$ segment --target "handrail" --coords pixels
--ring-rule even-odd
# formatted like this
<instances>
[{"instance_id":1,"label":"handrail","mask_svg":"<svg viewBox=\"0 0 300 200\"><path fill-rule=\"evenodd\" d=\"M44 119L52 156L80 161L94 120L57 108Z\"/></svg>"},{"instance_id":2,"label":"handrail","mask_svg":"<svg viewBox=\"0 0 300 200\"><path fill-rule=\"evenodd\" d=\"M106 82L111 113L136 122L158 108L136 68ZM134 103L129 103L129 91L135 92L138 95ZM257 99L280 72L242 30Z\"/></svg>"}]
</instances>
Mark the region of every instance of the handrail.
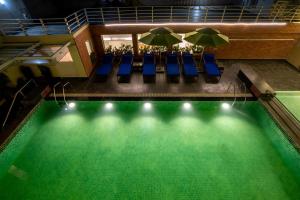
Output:
<instances>
[{"instance_id":1,"label":"handrail","mask_svg":"<svg viewBox=\"0 0 300 200\"><path fill-rule=\"evenodd\" d=\"M37 84L34 79L30 79L27 83L18 90L15 94L12 102L9 109L4 121L2 125L2 127L4 127L6 123L11 112L13 106L15 102L18 95L19 94L21 94L24 98L24 95L22 91L28 84L32 82L37 86Z\"/></svg>"},{"instance_id":2,"label":"handrail","mask_svg":"<svg viewBox=\"0 0 300 200\"><path fill-rule=\"evenodd\" d=\"M247 96L246 95L247 91L247 87L245 83L246 82L242 82L242 86L244 89L244 95L245 93L243 104L245 104L247 100Z\"/></svg>"},{"instance_id":3,"label":"handrail","mask_svg":"<svg viewBox=\"0 0 300 200\"><path fill-rule=\"evenodd\" d=\"M114 23L174 23L178 22L183 23L276 23L280 22L287 23L295 23L300 22L300 5L287 5L282 8L279 4L275 4L271 7L253 6L152 6L112 7L90 8L84 8L73 13L64 18L24 19L0 19L0 33L4 35L25 35L38 34L42 35L53 34L72 34L85 24L100 25ZM50 30L49 27L54 25L60 26Z\"/></svg>"},{"instance_id":4,"label":"handrail","mask_svg":"<svg viewBox=\"0 0 300 200\"><path fill-rule=\"evenodd\" d=\"M54 98L56 103L58 104L58 102L56 96L56 87L61 84L61 82L57 82L53 87Z\"/></svg>"},{"instance_id":5,"label":"handrail","mask_svg":"<svg viewBox=\"0 0 300 200\"><path fill-rule=\"evenodd\" d=\"M70 85L71 86L70 82L66 82L63 86L62 88L63 92L63 97L64 101L66 104L67 105L68 105L67 100L66 102L65 91L65 86Z\"/></svg>"},{"instance_id":6,"label":"handrail","mask_svg":"<svg viewBox=\"0 0 300 200\"><path fill-rule=\"evenodd\" d=\"M233 86L234 97L234 101L232 102L231 106L235 106L234 105L236 102L237 97L236 94L236 83L232 82L230 82L228 87L226 91L227 94L232 86Z\"/></svg>"},{"instance_id":7,"label":"handrail","mask_svg":"<svg viewBox=\"0 0 300 200\"><path fill-rule=\"evenodd\" d=\"M234 100L231 106L234 106L236 102L237 97L236 96L236 84L234 82L233 86L234 90Z\"/></svg>"}]
</instances>

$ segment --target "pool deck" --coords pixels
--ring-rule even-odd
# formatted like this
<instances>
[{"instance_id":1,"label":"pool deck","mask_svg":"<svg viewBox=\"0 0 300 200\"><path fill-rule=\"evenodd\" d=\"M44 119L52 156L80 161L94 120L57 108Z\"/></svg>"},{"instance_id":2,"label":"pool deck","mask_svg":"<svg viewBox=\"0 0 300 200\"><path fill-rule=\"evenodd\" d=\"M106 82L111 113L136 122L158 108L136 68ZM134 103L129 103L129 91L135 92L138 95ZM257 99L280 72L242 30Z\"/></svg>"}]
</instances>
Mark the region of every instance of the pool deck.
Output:
<instances>
[{"instance_id":1,"label":"pool deck","mask_svg":"<svg viewBox=\"0 0 300 200\"><path fill-rule=\"evenodd\" d=\"M197 81L192 83L185 82L182 74L179 83L172 83L167 81L166 73L156 73L156 83L144 83L142 73L138 71L132 72L130 83L119 83L117 79L117 73L118 67L115 66L112 73L105 82L99 82L94 72L88 80L68 79L63 79L62 83L69 81L73 87L66 88L66 96L69 97L138 97L213 97L219 98L220 97L234 97L234 91L233 84L236 84L236 95L240 97L252 97L251 93L241 86L242 82L237 77L239 67L235 65L226 66L219 83L206 83L205 80L204 73L200 73ZM62 91L58 89L58 96L62 95ZM223 67L222 62L219 62L220 66Z\"/></svg>"},{"instance_id":2,"label":"pool deck","mask_svg":"<svg viewBox=\"0 0 300 200\"><path fill-rule=\"evenodd\" d=\"M82 97L166 97L185 97L189 98L196 97L211 97L215 98L226 97L230 98L235 96L240 97L252 97L252 94L247 90L246 92L237 76L237 74L241 66L252 67L256 73L267 81L274 90L300 90L300 73L298 71L285 61L281 60L220 60L218 62L219 66L224 68L224 71L220 80L218 83L205 83L204 73L200 73L198 81L193 83L186 83L181 74L179 83L171 83L167 82L165 73L156 73L156 83L144 83L142 73L140 72L135 72L132 74L130 83L118 83L116 73L117 75L117 66L115 66L113 71L106 82L97 82L94 72L88 80L69 79L67 78L62 80L62 83L71 82L72 87L66 87L66 96L75 98ZM58 87L57 94L58 98L62 96L62 92ZM236 94L234 94L233 84L236 84Z\"/></svg>"},{"instance_id":3,"label":"pool deck","mask_svg":"<svg viewBox=\"0 0 300 200\"><path fill-rule=\"evenodd\" d=\"M61 82L64 83L69 81L73 87L66 87L66 94L67 100L71 98L85 100L83 99L119 98L164 98L211 99L221 99L219 100L232 99L236 96L241 100L254 98L253 96L249 91L245 92L243 87L236 88L236 94L234 94L233 87L229 85L232 84L241 85L241 81L238 79L237 74L241 66L253 68L255 72L257 72L259 76L264 78L274 90L281 91L300 91L300 72L285 61L281 60L218 60L220 67L224 67L224 72L221 79L218 84L207 83L205 82L203 73L199 73L199 80L194 83L187 83L183 81L183 77L181 75L179 83L168 83L164 73L157 73L156 83L152 84L144 83L141 72L134 72L130 83L118 83L116 75L117 67L114 68L113 72L107 81L103 83L95 81L95 77L94 73L89 79L62 79ZM15 123L5 130L1 130L0 139L0 143L3 143L10 134L24 118L31 109L27 109L18 118L14 120ZM57 97L62 97L61 87L57 87ZM53 94L49 96L53 98Z\"/></svg>"}]
</instances>

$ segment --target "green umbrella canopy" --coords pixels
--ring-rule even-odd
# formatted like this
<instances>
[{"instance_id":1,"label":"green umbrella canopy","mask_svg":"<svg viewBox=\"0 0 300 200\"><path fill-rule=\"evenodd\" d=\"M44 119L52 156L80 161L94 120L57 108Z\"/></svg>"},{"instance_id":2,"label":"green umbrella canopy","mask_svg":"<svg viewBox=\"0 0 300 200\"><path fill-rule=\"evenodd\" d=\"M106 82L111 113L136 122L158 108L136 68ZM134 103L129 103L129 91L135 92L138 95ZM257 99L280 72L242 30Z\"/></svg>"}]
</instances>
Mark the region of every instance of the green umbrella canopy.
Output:
<instances>
[{"instance_id":1,"label":"green umbrella canopy","mask_svg":"<svg viewBox=\"0 0 300 200\"><path fill-rule=\"evenodd\" d=\"M199 45L205 47L217 47L229 43L229 38L226 36L220 33L220 31L212 28L199 28L192 32L185 34L185 36L184 40L185 40L195 45Z\"/></svg>"},{"instance_id":2,"label":"green umbrella canopy","mask_svg":"<svg viewBox=\"0 0 300 200\"><path fill-rule=\"evenodd\" d=\"M182 42L181 36L175 33L170 29L165 27L159 27L161 28L156 28L152 29L148 32L142 34L140 39L138 40L141 42L148 45L162 46L166 46L166 47Z\"/></svg>"}]
</instances>

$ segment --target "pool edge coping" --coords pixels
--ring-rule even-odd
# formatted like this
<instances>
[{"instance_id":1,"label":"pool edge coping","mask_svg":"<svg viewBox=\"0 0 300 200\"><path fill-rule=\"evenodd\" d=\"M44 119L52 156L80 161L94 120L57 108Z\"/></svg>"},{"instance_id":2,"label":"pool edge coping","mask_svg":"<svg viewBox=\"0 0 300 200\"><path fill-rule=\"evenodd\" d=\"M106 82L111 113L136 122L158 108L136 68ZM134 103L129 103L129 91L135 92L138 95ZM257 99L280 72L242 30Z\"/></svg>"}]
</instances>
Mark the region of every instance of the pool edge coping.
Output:
<instances>
[{"instance_id":1,"label":"pool edge coping","mask_svg":"<svg viewBox=\"0 0 300 200\"><path fill-rule=\"evenodd\" d=\"M0 145L0 154L3 151L10 142L11 141L12 141L14 137L18 134L19 131L28 120L33 114L42 103L42 102L46 100L42 98L30 111L13 130L9 135Z\"/></svg>"}]
</instances>

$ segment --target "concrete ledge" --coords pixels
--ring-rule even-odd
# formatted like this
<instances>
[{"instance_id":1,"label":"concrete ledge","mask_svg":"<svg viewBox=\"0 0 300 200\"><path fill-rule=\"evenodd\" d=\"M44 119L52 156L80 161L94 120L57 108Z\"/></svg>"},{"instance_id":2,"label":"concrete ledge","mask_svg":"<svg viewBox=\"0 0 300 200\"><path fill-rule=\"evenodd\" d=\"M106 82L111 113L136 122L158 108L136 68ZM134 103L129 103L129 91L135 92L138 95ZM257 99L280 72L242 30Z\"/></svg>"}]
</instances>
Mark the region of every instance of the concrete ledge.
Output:
<instances>
[{"instance_id":1,"label":"concrete ledge","mask_svg":"<svg viewBox=\"0 0 300 200\"><path fill-rule=\"evenodd\" d=\"M251 68L242 66L239 71L238 73L238 77L243 81L253 94L257 97L267 98L270 97L274 97L276 93L275 92L271 86L262 78Z\"/></svg>"},{"instance_id":2,"label":"concrete ledge","mask_svg":"<svg viewBox=\"0 0 300 200\"><path fill-rule=\"evenodd\" d=\"M200 97L207 98L235 98L233 97L242 98L253 98L253 95L250 93L238 93L234 95L233 93L68 93L67 92L66 97L75 98L85 97L89 97L93 98L93 97L97 98L114 97L135 97L160 98L202 98ZM55 95L59 98L63 97L63 93L59 93ZM53 93L48 96L53 98L55 98L54 97Z\"/></svg>"}]
</instances>

